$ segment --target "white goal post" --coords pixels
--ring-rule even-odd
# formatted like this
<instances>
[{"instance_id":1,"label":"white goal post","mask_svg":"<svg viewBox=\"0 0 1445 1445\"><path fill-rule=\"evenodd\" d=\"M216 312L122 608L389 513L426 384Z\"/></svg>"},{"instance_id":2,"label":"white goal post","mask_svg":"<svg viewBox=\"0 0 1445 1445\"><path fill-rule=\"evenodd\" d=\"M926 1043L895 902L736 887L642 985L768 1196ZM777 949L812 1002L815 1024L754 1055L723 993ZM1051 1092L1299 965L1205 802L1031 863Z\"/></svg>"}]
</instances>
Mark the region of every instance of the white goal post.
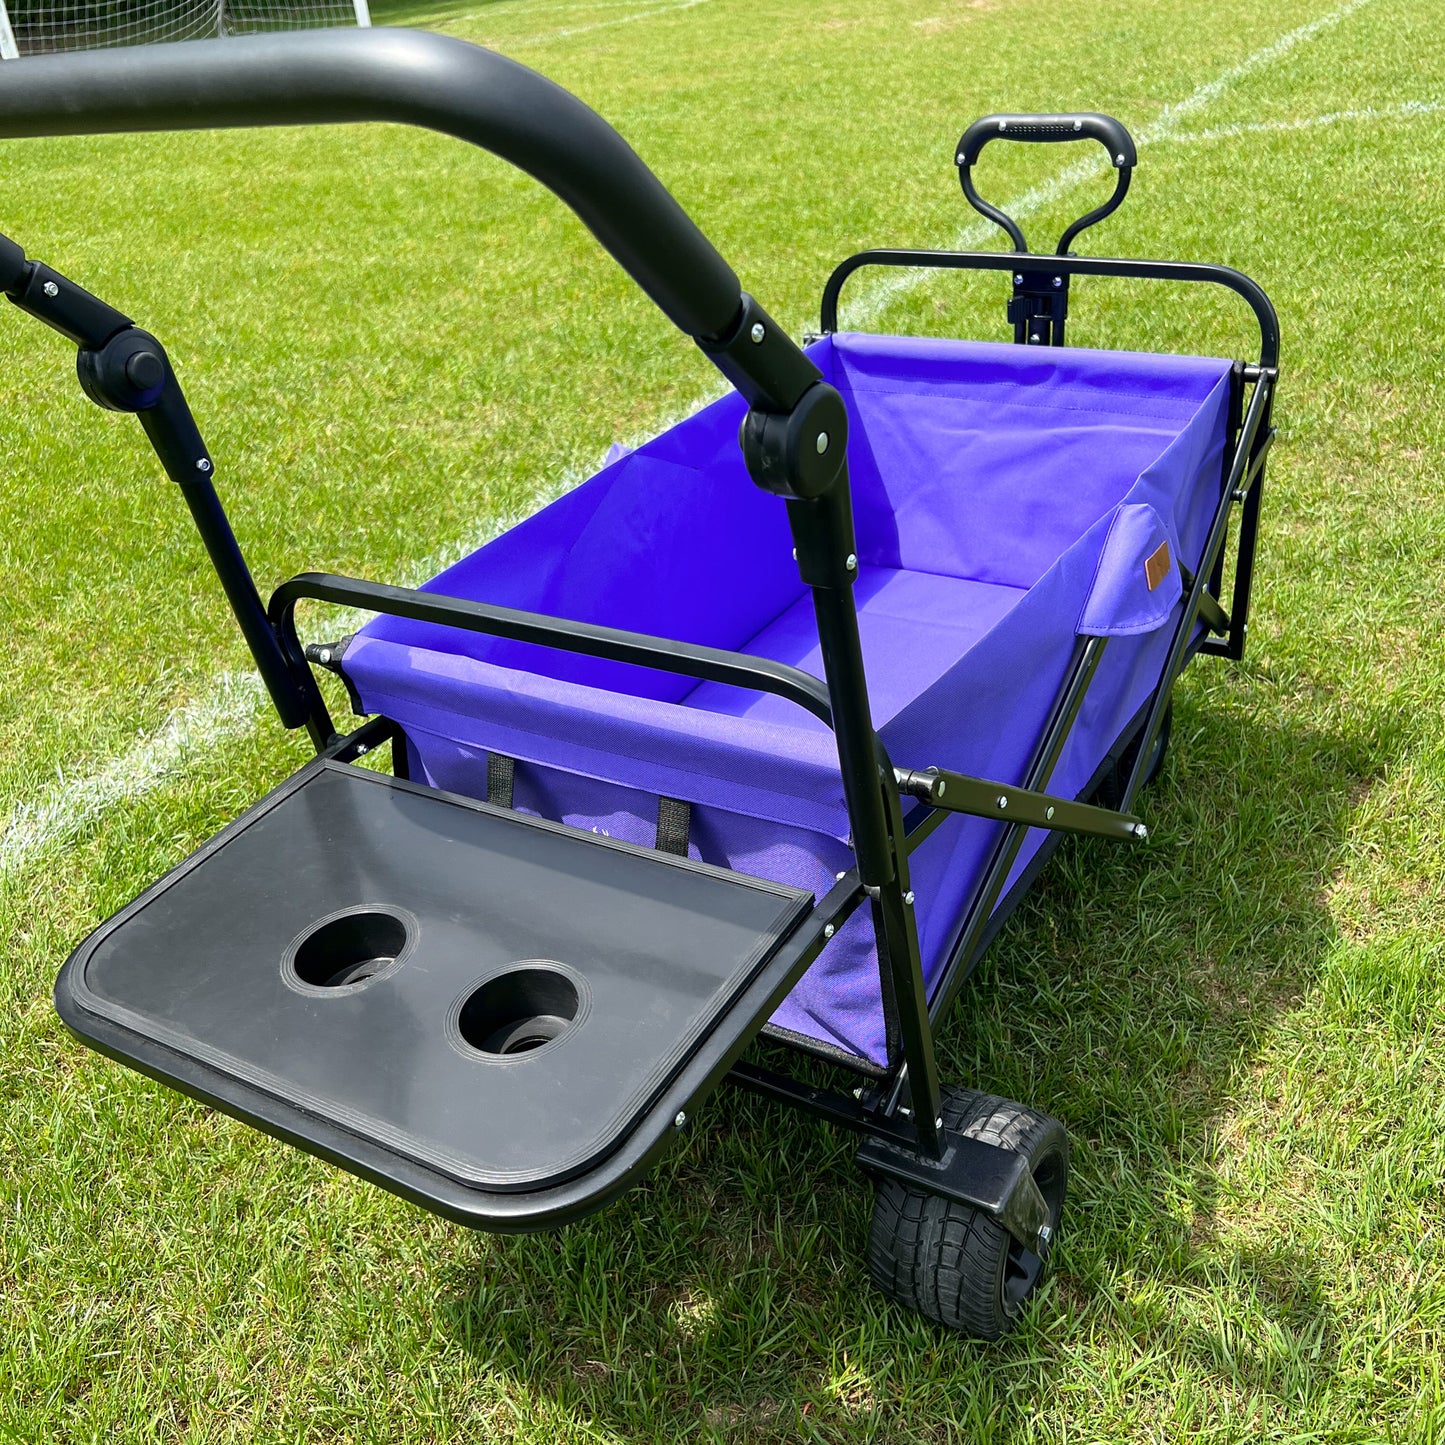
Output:
<instances>
[{"instance_id":1,"label":"white goal post","mask_svg":"<svg viewBox=\"0 0 1445 1445\"><path fill-rule=\"evenodd\" d=\"M13 60L32 54L265 32L345 26L370 27L368 0L68 0L0 0L0 60Z\"/></svg>"}]
</instances>

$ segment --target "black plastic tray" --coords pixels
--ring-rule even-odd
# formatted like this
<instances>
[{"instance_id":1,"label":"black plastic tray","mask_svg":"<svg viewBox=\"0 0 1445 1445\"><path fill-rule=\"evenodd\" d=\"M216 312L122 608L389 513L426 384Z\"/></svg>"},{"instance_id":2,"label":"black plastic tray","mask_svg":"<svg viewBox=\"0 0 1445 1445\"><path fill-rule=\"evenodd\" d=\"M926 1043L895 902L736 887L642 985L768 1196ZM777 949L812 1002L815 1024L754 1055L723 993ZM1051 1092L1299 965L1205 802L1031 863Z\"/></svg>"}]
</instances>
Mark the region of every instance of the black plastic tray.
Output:
<instances>
[{"instance_id":1,"label":"black plastic tray","mask_svg":"<svg viewBox=\"0 0 1445 1445\"><path fill-rule=\"evenodd\" d=\"M90 936L70 958L57 981L56 1006L71 1029L108 1053L468 1222L526 1228L516 1208L501 1225L481 1201L458 1208L460 1194L548 1191L597 1167L646 1119L703 1046L712 1059L735 1053L760 1025L785 979L759 976L811 911L807 893L601 838L324 759L308 766ZM787 979L805 966L804 949L788 949Z\"/></svg>"}]
</instances>

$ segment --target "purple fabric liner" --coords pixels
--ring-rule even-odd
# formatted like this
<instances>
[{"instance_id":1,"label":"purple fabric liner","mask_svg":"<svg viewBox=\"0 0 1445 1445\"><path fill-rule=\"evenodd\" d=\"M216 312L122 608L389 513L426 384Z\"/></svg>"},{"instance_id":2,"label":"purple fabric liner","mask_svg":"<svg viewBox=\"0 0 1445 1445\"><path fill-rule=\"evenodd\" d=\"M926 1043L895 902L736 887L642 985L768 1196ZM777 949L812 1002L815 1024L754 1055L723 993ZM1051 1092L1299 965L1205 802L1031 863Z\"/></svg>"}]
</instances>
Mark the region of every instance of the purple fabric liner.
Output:
<instances>
[{"instance_id":1,"label":"purple fabric liner","mask_svg":"<svg viewBox=\"0 0 1445 1445\"><path fill-rule=\"evenodd\" d=\"M1070 797L1085 786L1120 732L1157 686L1182 596L1177 566L1151 591L1143 564L1167 540L1171 558L1196 568L1220 494L1231 364L1223 360L844 334L815 343L809 353L845 400L860 565L856 596L874 722L897 765L943 766L1003 782L1020 783L1080 634L1112 638L1049 788ZM804 710L770 695L395 618L377 618L348 648L344 665L367 711L387 715L406 729L414 778L473 797L485 797L488 750L516 758L515 804L520 810L651 846L659 793L692 802L692 857L823 893L853 860L833 735ZM823 675L809 599L797 575L783 505L748 480L736 439L745 403L734 393L674 426L434 579L429 590L770 657ZM774 1016L774 1023L879 1065L888 1062L872 923L863 909L839 932ZM935 832L911 858L925 979L937 979L1001 824L957 816ZM1032 831L1013 869L1017 878L1045 837Z\"/></svg>"}]
</instances>

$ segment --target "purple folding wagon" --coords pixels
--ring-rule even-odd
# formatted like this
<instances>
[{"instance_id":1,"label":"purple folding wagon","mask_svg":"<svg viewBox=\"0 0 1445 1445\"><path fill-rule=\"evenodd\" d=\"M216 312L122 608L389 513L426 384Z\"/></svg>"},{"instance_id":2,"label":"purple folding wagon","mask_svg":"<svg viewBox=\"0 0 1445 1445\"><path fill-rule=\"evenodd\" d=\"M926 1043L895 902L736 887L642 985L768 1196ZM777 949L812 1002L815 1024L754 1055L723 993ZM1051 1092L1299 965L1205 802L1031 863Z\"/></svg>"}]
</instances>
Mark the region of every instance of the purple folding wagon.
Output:
<instances>
[{"instance_id":1,"label":"purple folding wagon","mask_svg":"<svg viewBox=\"0 0 1445 1445\"><path fill-rule=\"evenodd\" d=\"M1225 267L1077 257L1069 243L1123 200L1136 157L1128 131L1108 116L990 116L965 132L955 159L967 198L1010 234L1009 253L868 251L841 264L824 290L821 331L800 348L760 306L624 141L582 103L512 61L437 35L382 30L248 38L29 60L0 86L0 136L384 119L427 125L489 148L553 188L731 384L728 392L416 590L306 572L261 601L213 487L213 467L163 348L128 319L0 237L0 290L78 345L81 384L101 406L135 413L188 504L284 725L309 730L318 756L81 943L55 986L60 1016L88 1044L453 1219L493 1231L540 1229L584 1216L636 1182L725 1080L854 1130L876 1195L867 1263L879 1289L945 1325L992 1338L1010 1327L1040 1280L1060 1223L1069 1155L1062 1124L1021 1104L939 1082L934 1036L973 966L1065 832L1142 841L1134 799L1163 761L1173 682L1197 653L1241 657L1278 354L1277 319L1259 286ZM1065 348L1070 282L1077 275L1220 284L1242 296L1260 323L1254 362ZM1011 277L1009 344L842 333L836 318L843 283L864 266L988 270ZM1118 178L1111 201L1071 225L1053 255L1030 253L1016 222L977 195L971 174L981 148L991 139L1103 142ZM376 614L353 636L302 646L294 616L303 598ZM849 1083L826 1089L747 1054L760 1037L832 1063ZM345 733L333 723L312 667L339 673L362 725ZM384 744L391 776L354 763Z\"/></svg>"}]
</instances>

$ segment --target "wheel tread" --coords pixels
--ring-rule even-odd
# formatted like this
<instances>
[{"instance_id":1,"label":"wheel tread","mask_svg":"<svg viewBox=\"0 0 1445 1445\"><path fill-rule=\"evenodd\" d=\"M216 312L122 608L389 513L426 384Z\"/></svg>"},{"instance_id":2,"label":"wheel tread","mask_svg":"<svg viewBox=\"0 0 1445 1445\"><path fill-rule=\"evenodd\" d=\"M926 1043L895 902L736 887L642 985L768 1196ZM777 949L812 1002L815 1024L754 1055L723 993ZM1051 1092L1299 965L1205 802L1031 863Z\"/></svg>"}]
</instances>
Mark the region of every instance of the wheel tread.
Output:
<instances>
[{"instance_id":1,"label":"wheel tread","mask_svg":"<svg viewBox=\"0 0 1445 1445\"><path fill-rule=\"evenodd\" d=\"M1011 1238L998 1222L980 1211L913 1190L895 1180L882 1179L877 1186L868 1251L869 1276L883 1294L935 1321L978 1338L997 1339L1016 1322L1019 1310L1004 1299L1001 1281ZM956 1088L943 1093L944 1126L951 1132L1026 1154L1032 1161L1057 1151L1067 1165L1067 1141L1061 1125L1050 1117L999 1096Z\"/></svg>"}]
</instances>

